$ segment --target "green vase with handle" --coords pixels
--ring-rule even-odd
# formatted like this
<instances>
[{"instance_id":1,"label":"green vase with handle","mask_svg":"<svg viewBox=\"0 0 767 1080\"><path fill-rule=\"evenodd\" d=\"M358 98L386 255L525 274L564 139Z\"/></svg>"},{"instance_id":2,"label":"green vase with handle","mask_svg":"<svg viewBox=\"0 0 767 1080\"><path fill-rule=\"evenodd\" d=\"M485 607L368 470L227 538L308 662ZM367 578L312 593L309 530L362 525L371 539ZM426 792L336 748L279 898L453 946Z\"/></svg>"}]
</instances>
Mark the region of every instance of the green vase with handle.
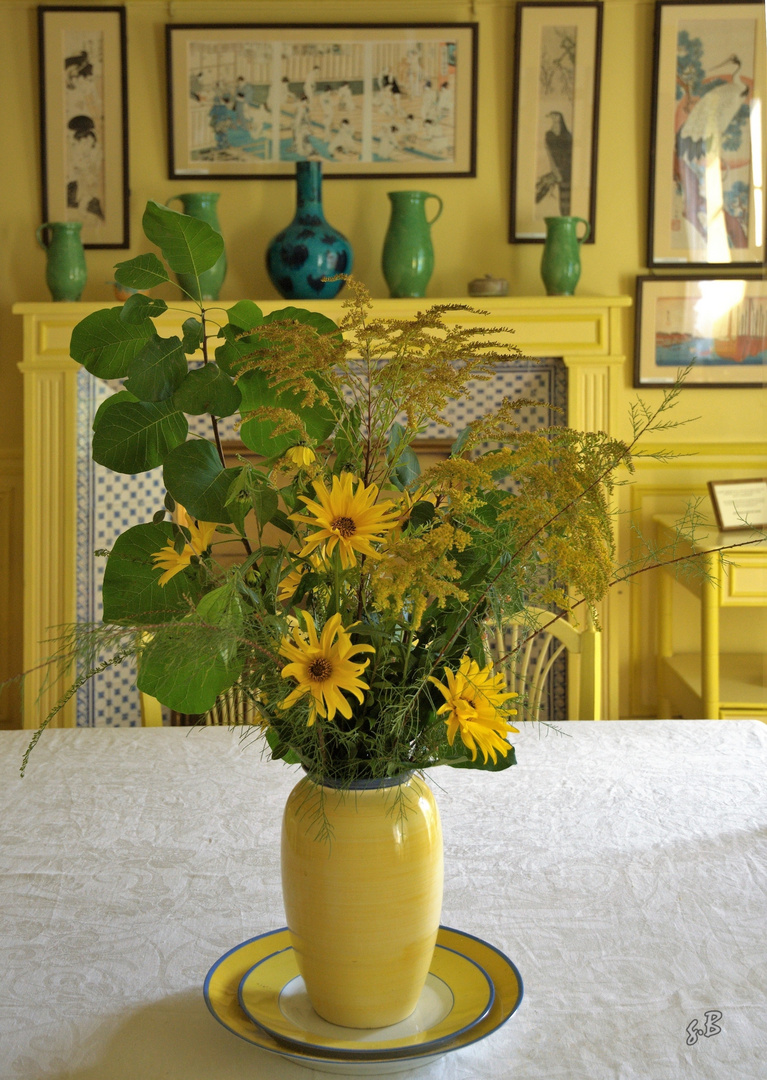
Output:
<instances>
[{"instance_id":1,"label":"green vase with handle","mask_svg":"<svg viewBox=\"0 0 767 1080\"><path fill-rule=\"evenodd\" d=\"M548 295L573 295L581 273L580 246L590 235L590 226L588 222L578 217L545 217L546 236L541 264L541 276ZM578 224L584 225L585 230L582 236L577 235Z\"/></svg>"},{"instance_id":2,"label":"green vase with handle","mask_svg":"<svg viewBox=\"0 0 767 1080\"><path fill-rule=\"evenodd\" d=\"M383 273L392 297L423 297L434 268L434 254L431 236L431 227L439 217L443 208L442 200L438 196L422 191L400 191L387 193L391 203L391 216L383 247L382 264ZM437 212L430 220L426 216L426 201L433 198L438 204Z\"/></svg>"},{"instance_id":3,"label":"green vase with handle","mask_svg":"<svg viewBox=\"0 0 767 1080\"><path fill-rule=\"evenodd\" d=\"M46 281L54 301L76 301L80 299L87 280L87 271L83 246L81 239L81 222L48 222L39 226L36 232L37 243L47 252ZM48 232L47 242L45 236Z\"/></svg>"},{"instance_id":4,"label":"green vase with handle","mask_svg":"<svg viewBox=\"0 0 767 1080\"><path fill-rule=\"evenodd\" d=\"M176 274L180 287L197 300L218 300L227 271L227 260L225 250L213 266L199 275L199 291L194 274ZM217 214L217 204L220 193L208 192L173 195L167 202L168 207L175 200L179 200L183 207L183 213L206 222L217 232L222 234Z\"/></svg>"}]
</instances>

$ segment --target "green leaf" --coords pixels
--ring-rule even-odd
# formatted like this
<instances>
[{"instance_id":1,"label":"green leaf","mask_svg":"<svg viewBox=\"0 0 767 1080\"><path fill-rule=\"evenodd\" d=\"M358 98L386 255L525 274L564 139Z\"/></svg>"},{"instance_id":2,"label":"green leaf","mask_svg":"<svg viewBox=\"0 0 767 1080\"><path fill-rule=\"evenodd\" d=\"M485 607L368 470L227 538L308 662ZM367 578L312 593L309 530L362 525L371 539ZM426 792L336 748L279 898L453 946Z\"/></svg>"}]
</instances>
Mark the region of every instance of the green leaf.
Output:
<instances>
[{"instance_id":1,"label":"green leaf","mask_svg":"<svg viewBox=\"0 0 767 1080\"><path fill-rule=\"evenodd\" d=\"M203 335L203 325L201 321L193 316L185 320L182 325L183 335L183 346L184 352L191 355L198 351L202 345Z\"/></svg>"},{"instance_id":2,"label":"green leaf","mask_svg":"<svg viewBox=\"0 0 767 1080\"><path fill-rule=\"evenodd\" d=\"M131 361L144 348L147 341L157 334L153 323L149 318L137 324L126 323L120 318L122 306L92 312L74 327L70 343L70 356L94 375L103 379L119 379L127 376Z\"/></svg>"},{"instance_id":3,"label":"green leaf","mask_svg":"<svg viewBox=\"0 0 767 1080\"><path fill-rule=\"evenodd\" d=\"M470 424L462 430L451 446L450 455L452 457L460 456L472 431Z\"/></svg>"},{"instance_id":4,"label":"green leaf","mask_svg":"<svg viewBox=\"0 0 767 1080\"><path fill-rule=\"evenodd\" d=\"M213 708L218 697L235 683L242 669L243 662L235 657L226 660L220 653L220 635L211 635L208 641L195 634L186 634L182 624L175 627L165 628L155 636L139 657L137 686L142 692L150 694L171 709L188 714L202 714ZM172 649L173 663L167 661Z\"/></svg>"},{"instance_id":5,"label":"green leaf","mask_svg":"<svg viewBox=\"0 0 767 1080\"><path fill-rule=\"evenodd\" d=\"M238 302L228 309L228 320L229 324L239 330L248 331L264 322L264 317L262 311L254 302L247 300L243 300Z\"/></svg>"},{"instance_id":6,"label":"green leaf","mask_svg":"<svg viewBox=\"0 0 767 1080\"><path fill-rule=\"evenodd\" d=\"M161 401L169 399L186 378L188 368L186 356L182 348L181 340L177 337L163 338L158 336L149 340L145 347L131 362L125 388L142 401Z\"/></svg>"},{"instance_id":7,"label":"green leaf","mask_svg":"<svg viewBox=\"0 0 767 1080\"><path fill-rule=\"evenodd\" d=\"M115 265L115 279L119 284L136 289L148 289L160 284L170 281L167 271L155 254L147 253Z\"/></svg>"},{"instance_id":8,"label":"green leaf","mask_svg":"<svg viewBox=\"0 0 767 1080\"><path fill-rule=\"evenodd\" d=\"M140 324L145 318L155 318L167 310L167 305L164 300L157 298L151 298L139 293L135 293L124 302L120 317L122 321L131 324Z\"/></svg>"},{"instance_id":9,"label":"green leaf","mask_svg":"<svg viewBox=\"0 0 767 1080\"><path fill-rule=\"evenodd\" d=\"M435 515L435 508L433 504L427 501L419 501L413 506L408 521L409 528L417 528L429 524L433 519Z\"/></svg>"},{"instance_id":10,"label":"green leaf","mask_svg":"<svg viewBox=\"0 0 767 1080\"><path fill-rule=\"evenodd\" d=\"M193 274L197 276L214 265L224 252L223 238L207 222L182 214L150 199L143 216L143 228L148 239L159 247L169 267L177 274Z\"/></svg>"},{"instance_id":11,"label":"green leaf","mask_svg":"<svg viewBox=\"0 0 767 1080\"><path fill-rule=\"evenodd\" d=\"M239 373L241 361L253 353L253 346L247 339L236 341L227 339L224 344L217 347L215 351L216 362L225 373L231 376L235 376Z\"/></svg>"},{"instance_id":12,"label":"green leaf","mask_svg":"<svg viewBox=\"0 0 767 1080\"><path fill-rule=\"evenodd\" d=\"M169 522L136 525L119 536L113 546L107 561L103 583L103 622L145 625L182 617L188 613L190 600L197 601L197 590L184 572L177 574L163 587L158 584L162 572L156 568L151 557L173 539L173 525Z\"/></svg>"},{"instance_id":13,"label":"green leaf","mask_svg":"<svg viewBox=\"0 0 767 1080\"><path fill-rule=\"evenodd\" d=\"M289 306L272 312L262 319L264 323L288 321L293 321L311 326L320 334L337 334L340 338L341 334L337 325L326 316L320 313L301 308Z\"/></svg>"},{"instance_id":14,"label":"green leaf","mask_svg":"<svg viewBox=\"0 0 767 1080\"><path fill-rule=\"evenodd\" d=\"M274 407L289 409L303 422L310 441L320 444L332 433L336 425L336 420L329 406L317 402L310 408L302 406L302 395L286 392L279 394L270 387L264 374L259 371L248 371L236 382L242 393L241 415L265 408ZM278 456L301 439L299 428L275 436L276 422L269 420L261 420L254 418L243 422L240 431L240 437L247 447L262 456L270 458Z\"/></svg>"},{"instance_id":15,"label":"green leaf","mask_svg":"<svg viewBox=\"0 0 767 1080\"><path fill-rule=\"evenodd\" d=\"M150 470L161 464L169 451L186 440L188 426L185 416L169 402L121 402L105 412L93 436L92 454L94 461L118 472L132 474Z\"/></svg>"},{"instance_id":16,"label":"green leaf","mask_svg":"<svg viewBox=\"0 0 767 1080\"><path fill-rule=\"evenodd\" d=\"M226 524L232 522L232 517L226 506L229 488L241 471L240 467L224 469L213 444L205 440L194 439L180 444L166 456L163 469L163 478L165 486L177 502L184 506L190 515L199 520Z\"/></svg>"},{"instance_id":17,"label":"green leaf","mask_svg":"<svg viewBox=\"0 0 767 1080\"><path fill-rule=\"evenodd\" d=\"M126 390L121 390L102 401L94 417L92 428L95 429L101 422L104 412L109 408L121 402L134 402L138 400L135 396Z\"/></svg>"},{"instance_id":18,"label":"green leaf","mask_svg":"<svg viewBox=\"0 0 767 1080\"><path fill-rule=\"evenodd\" d=\"M253 491L251 495L251 500L256 517L259 523L262 527L268 523L271 522L278 509L278 495L273 489L264 486Z\"/></svg>"},{"instance_id":19,"label":"green leaf","mask_svg":"<svg viewBox=\"0 0 767 1080\"><path fill-rule=\"evenodd\" d=\"M210 362L202 368L190 370L175 393L174 403L185 413L195 415L210 413L218 417L230 416L239 409L242 395L230 376L221 371L217 364Z\"/></svg>"},{"instance_id":20,"label":"green leaf","mask_svg":"<svg viewBox=\"0 0 767 1080\"><path fill-rule=\"evenodd\" d=\"M402 490L419 478L420 474L420 463L414 451L408 446L398 457L397 465L393 471L392 478L394 484Z\"/></svg>"},{"instance_id":21,"label":"green leaf","mask_svg":"<svg viewBox=\"0 0 767 1080\"><path fill-rule=\"evenodd\" d=\"M267 727L264 733L268 744L272 752L272 760L282 760L287 764L300 764L301 760L297 754L290 748L289 744L284 742L272 727Z\"/></svg>"}]
</instances>

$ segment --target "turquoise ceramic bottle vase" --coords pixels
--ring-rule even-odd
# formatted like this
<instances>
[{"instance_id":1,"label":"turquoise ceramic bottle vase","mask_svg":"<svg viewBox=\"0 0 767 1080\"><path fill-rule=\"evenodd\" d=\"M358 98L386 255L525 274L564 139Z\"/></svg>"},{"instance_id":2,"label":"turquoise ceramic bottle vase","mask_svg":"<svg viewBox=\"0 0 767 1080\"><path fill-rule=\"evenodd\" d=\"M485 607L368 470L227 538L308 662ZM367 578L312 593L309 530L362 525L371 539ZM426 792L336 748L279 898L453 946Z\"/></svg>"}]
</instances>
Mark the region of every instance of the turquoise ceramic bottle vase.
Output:
<instances>
[{"instance_id":1,"label":"turquoise ceramic bottle vase","mask_svg":"<svg viewBox=\"0 0 767 1080\"><path fill-rule=\"evenodd\" d=\"M227 259L225 251L213 266L199 275L200 290L198 294L197 280L193 274L177 274L178 285L197 300L218 300L227 271ZM219 193L211 192L177 194L168 199L167 206L176 199L182 203L184 214L206 222L217 232L222 234L217 214L217 205Z\"/></svg>"},{"instance_id":2,"label":"turquoise ceramic bottle vase","mask_svg":"<svg viewBox=\"0 0 767 1080\"><path fill-rule=\"evenodd\" d=\"M47 252L46 281L54 301L76 301L80 299L87 280L87 272L83 247L81 239L81 222L51 222L42 224L36 231L37 242ZM48 241L44 238L46 231L49 235Z\"/></svg>"},{"instance_id":3,"label":"turquoise ceramic bottle vase","mask_svg":"<svg viewBox=\"0 0 767 1080\"><path fill-rule=\"evenodd\" d=\"M438 196L422 191L388 192L391 203L391 216L383 247L382 262L383 273L392 297L423 297L434 269L434 254L431 236L431 227L439 217L443 208L442 200ZM426 214L426 203L428 199L435 199L439 205L436 213L429 221Z\"/></svg>"},{"instance_id":4,"label":"turquoise ceramic bottle vase","mask_svg":"<svg viewBox=\"0 0 767 1080\"><path fill-rule=\"evenodd\" d=\"M590 236L590 224L580 217L563 217L545 217L546 236L541 264L541 276L548 295L572 296L581 274L580 245ZM581 237L577 236L577 228L580 223L586 229Z\"/></svg>"},{"instance_id":5,"label":"turquoise ceramic bottle vase","mask_svg":"<svg viewBox=\"0 0 767 1080\"><path fill-rule=\"evenodd\" d=\"M353 262L353 252L348 240L325 220L322 201L322 167L319 161L299 161L296 166L297 203L295 216L289 225L274 237L267 248L266 258L267 270L272 283L282 297L289 299L330 299L336 296L343 286L343 280L327 281L322 279L339 274L350 274Z\"/></svg>"}]
</instances>

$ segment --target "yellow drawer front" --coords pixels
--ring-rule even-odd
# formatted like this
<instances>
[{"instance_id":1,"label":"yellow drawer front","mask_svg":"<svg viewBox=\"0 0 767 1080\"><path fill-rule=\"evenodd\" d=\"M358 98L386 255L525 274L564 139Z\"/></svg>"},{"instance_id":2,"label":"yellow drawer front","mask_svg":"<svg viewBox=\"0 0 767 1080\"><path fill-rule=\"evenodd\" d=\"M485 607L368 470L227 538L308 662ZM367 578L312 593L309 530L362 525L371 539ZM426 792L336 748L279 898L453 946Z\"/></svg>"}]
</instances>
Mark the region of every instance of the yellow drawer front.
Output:
<instances>
[{"instance_id":1,"label":"yellow drawer front","mask_svg":"<svg viewBox=\"0 0 767 1080\"><path fill-rule=\"evenodd\" d=\"M720 710L719 719L724 720L733 720L752 719L767 723L767 709L742 709L727 708Z\"/></svg>"},{"instance_id":2,"label":"yellow drawer front","mask_svg":"<svg viewBox=\"0 0 767 1080\"><path fill-rule=\"evenodd\" d=\"M746 561L730 564L726 569L723 593L721 599L722 606L764 606L767 601L767 555L760 555Z\"/></svg>"}]
</instances>

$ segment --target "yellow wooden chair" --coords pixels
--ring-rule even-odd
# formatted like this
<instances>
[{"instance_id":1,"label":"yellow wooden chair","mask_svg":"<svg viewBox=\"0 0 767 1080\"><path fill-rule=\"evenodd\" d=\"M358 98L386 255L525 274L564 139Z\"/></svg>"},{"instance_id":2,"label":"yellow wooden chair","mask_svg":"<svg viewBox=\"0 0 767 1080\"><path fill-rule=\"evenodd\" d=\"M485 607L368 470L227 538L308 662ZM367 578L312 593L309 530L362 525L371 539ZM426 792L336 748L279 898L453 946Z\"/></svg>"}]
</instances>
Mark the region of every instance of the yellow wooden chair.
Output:
<instances>
[{"instance_id":1,"label":"yellow wooden chair","mask_svg":"<svg viewBox=\"0 0 767 1080\"><path fill-rule=\"evenodd\" d=\"M203 715L186 714L170 711L170 726L192 726L198 724L209 726L227 726L237 724L249 724L257 722L256 711L252 702L238 687L234 686L219 697L213 708ZM158 700L141 692L141 706L142 726L163 726L162 707Z\"/></svg>"},{"instance_id":2,"label":"yellow wooden chair","mask_svg":"<svg viewBox=\"0 0 767 1080\"><path fill-rule=\"evenodd\" d=\"M602 652L601 632L595 629L589 617L582 628L574 625L564 617L541 608L532 608L505 621L502 627L490 623L488 634L492 653L501 659L497 666L504 674L509 692L517 692L522 699L519 712L520 719L535 720L539 718L544 691L556 660L566 651L571 661L568 666L568 720L601 720Z\"/></svg>"}]
</instances>

